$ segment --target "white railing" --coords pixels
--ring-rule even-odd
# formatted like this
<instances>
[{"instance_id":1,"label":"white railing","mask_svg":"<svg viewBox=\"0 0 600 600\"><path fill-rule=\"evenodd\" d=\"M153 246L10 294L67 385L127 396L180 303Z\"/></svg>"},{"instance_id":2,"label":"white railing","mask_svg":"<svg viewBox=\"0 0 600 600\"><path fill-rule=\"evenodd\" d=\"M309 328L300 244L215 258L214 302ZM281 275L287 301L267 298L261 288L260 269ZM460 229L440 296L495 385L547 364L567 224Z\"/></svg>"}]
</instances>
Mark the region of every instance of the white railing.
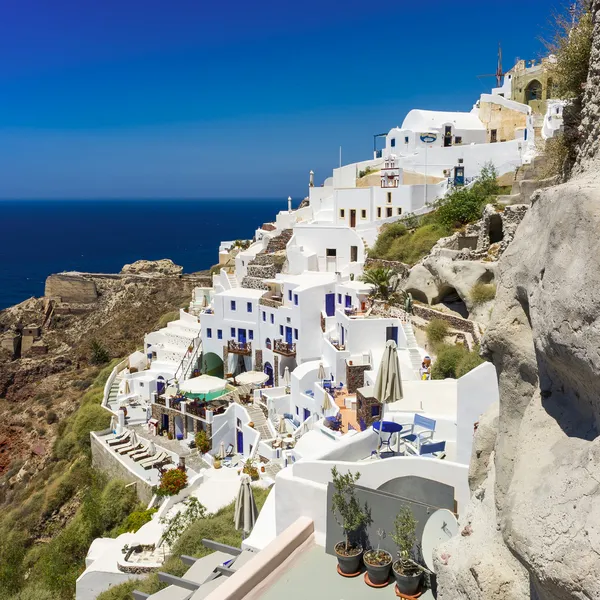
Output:
<instances>
[{"instance_id":1,"label":"white railing","mask_svg":"<svg viewBox=\"0 0 600 600\"><path fill-rule=\"evenodd\" d=\"M115 366L111 372L105 384L104 389L102 405L103 407L108 408L108 400L111 388L118 374L126 368L128 364L128 360L124 359Z\"/></svg>"},{"instance_id":2,"label":"white railing","mask_svg":"<svg viewBox=\"0 0 600 600\"><path fill-rule=\"evenodd\" d=\"M320 420L320 416L316 413L313 414L300 424L300 425L294 432L293 437L298 438L300 437L312 429L315 424Z\"/></svg>"}]
</instances>

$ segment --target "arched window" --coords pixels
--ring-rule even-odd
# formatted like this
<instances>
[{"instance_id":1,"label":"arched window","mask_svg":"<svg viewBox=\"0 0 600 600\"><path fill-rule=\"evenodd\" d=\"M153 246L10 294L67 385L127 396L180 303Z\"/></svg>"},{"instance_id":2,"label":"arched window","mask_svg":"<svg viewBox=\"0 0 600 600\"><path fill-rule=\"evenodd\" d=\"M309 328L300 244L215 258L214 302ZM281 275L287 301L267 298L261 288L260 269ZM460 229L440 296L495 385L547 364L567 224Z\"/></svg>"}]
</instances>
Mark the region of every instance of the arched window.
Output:
<instances>
[{"instance_id":1,"label":"arched window","mask_svg":"<svg viewBox=\"0 0 600 600\"><path fill-rule=\"evenodd\" d=\"M267 349L271 349L272 345L271 343L271 339L270 338L266 338L265 343L265 345Z\"/></svg>"},{"instance_id":2,"label":"arched window","mask_svg":"<svg viewBox=\"0 0 600 600\"><path fill-rule=\"evenodd\" d=\"M528 105L532 101L542 100L542 84L537 80L532 80L527 86L525 90L525 100Z\"/></svg>"}]
</instances>

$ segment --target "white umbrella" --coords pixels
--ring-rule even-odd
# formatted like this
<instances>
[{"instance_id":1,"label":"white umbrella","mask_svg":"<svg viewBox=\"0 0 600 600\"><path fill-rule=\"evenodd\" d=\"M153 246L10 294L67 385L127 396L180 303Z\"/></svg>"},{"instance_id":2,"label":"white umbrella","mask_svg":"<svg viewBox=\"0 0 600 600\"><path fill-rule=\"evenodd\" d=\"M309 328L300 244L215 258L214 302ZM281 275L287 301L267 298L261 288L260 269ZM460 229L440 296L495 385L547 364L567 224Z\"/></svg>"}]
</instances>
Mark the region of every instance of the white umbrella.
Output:
<instances>
[{"instance_id":1,"label":"white umbrella","mask_svg":"<svg viewBox=\"0 0 600 600\"><path fill-rule=\"evenodd\" d=\"M201 376L191 379L183 381L179 386L181 391L197 396L204 395L219 391L224 390L227 384L225 380L217 377L206 375L201 375Z\"/></svg>"},{"instance_id":2,"label":"white umbrella","mask_svg":"<svg viewBox=\"0 0 600 600\"><path fill-rule=\"evenodd\" d=\"M290 367L286 366L284 371L283 380L285 387L288 387L290 384L290 380L291 380L289 368Z\"/></svg>"},{"instance_id":3,"label":"white umbrella","mask_svg":"<svg viewBox=\"0 0 600 600\"><path fill-rule=\"evenodd\" d=\"M225 448L224 441L221 441L220 444L219 449L219 453L218 457L222 459L226 458L225 457Z\"/></svg>"},{"instance_id":4,"label":"white umbrella","mask_svg":"<svg viewBox=\"0 0 600 600\"><path fill-rule=\"evenodd\" d=\"M269 376L265 373L260 371L246 371L236 376L236 380L238 384L243 385L260 385L264 383L268 380Z\"/></svg>"},{"instance_id":5,"label":"white umbrella","mask_svg":"<svg viewBox=\"0 0 600 600\"><path fill-rule=\"evenodd\" d=\"M398 357L396 344L393 340L389 340L386 345L375 383L374 396L379 402L381 406L380 413L380 425L378 433L379 438L378 447L380 443L383 418L384 404L391 403L401 400L403 397L400 366Z\"/></svg>"},{"instance_id":6,"label":"white umbrella","mask_svg":"<svg viewBox=\"0 0 600 600\"><path fill-rule=\"evenodd\" d=\"M111 416L110 429L114 432L116 429L117 424L117 420L115 415Z\"/></svg>"},{"instance_id":7,"label":"white umbrella","mask_svg":"<svg viewBox=\"0 0 600 600\"><path fill-rule=\"evenodd\" d=\"M317 379L321 380L321 383L326 377L324 366L322 362L320 362L317 376Z\"/></svg>"},{"instance_id":8,"label":"white umbrella","mask_svg":"<svg viewBox=\"0 0 600 600\"><path fill-rule=\"evenodd\" d=\"M130 445L133 447L137 446L139 443L139 439L135 431L132 431L129 441Z\"/></svg>"},{"instance_id":9,"label":"white umbrella","mask_svg":"<svg viewBox=\"0 0 600 600\"><path fill-rule=\"evenodd\" d=\"M155 445L153 441L150 441L147 451L147 453L151 456L155 455L156 453L156 449Z\"/></svg>"},{"instance_id":10,"label":"white umbrella","mask_svg":"<svg viewBox=\"0 0 600 600\"><path fill-rule=\"evenodd\" d=\"M250 477L244 474L241 478L241 482L235 506L234 522L236 530L242 530L243 535L250 533L254 526L258 516L258 512L250 483Z\"/></svg>"},{"instance_id":11,"label":"white umbrella","mask_svg":"<svg viewBox=\"0 0 600 600\"><path fill-rule=\"evenodd\" d=\"M278 426L278 433L282 435L286 434L287 432L287 427L284 416L280 416L280 418Z\"/></svg>"},{"instance_id":12,"label":"white umbrella","mask_svg":"<svg viewBox=\"0 0 600 600\"><path fill-rule=\"evenodd\" d=\"M324 394L324 396L322 406L323 413L325 413L330 407L330 400L329 395L325 389Z\"/></svg>"}]
</instances>

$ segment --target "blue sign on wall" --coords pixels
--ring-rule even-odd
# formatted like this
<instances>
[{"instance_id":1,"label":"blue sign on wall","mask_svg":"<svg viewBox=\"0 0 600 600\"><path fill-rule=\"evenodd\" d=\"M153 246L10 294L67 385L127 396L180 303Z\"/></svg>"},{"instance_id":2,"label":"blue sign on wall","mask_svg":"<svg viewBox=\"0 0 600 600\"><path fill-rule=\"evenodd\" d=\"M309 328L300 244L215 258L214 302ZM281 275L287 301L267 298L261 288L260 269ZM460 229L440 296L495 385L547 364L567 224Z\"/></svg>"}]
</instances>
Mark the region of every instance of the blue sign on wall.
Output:
<instances>
[{"instance_id":1,"label":"blue sign on wall","mask_svg":"<svg viewBox=\"0 0 600 600\"><path fill-rule=\"evenodd\" d=\"M437 138L437 134L431 133L424 133L420 135L420 140L425 143L431 143L435 142Z\"/></svg>"}]
</instances>

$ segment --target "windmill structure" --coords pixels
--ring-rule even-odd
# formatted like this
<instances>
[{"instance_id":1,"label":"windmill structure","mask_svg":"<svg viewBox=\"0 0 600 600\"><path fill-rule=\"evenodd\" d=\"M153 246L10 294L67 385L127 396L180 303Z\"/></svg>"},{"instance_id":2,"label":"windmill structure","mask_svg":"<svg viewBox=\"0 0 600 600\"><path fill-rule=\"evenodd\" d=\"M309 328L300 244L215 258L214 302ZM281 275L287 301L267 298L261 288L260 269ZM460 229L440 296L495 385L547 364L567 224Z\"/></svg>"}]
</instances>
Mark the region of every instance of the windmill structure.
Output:
<instances>
[{"instance_id":1,"label":"windmill structure","mask_svg":"<svg viewBox=\"0 0 600 600\"><path fill-rule=\"evenodd\" d=\"M500 42L498 45L498 60L496 72L495 74L489 74L479 75L478 78L492 77L496 77L497 87L501 87L502 81L502 77L506 74L503 70L502 61L502 50Z\"/></svg>"}]
</instances>

